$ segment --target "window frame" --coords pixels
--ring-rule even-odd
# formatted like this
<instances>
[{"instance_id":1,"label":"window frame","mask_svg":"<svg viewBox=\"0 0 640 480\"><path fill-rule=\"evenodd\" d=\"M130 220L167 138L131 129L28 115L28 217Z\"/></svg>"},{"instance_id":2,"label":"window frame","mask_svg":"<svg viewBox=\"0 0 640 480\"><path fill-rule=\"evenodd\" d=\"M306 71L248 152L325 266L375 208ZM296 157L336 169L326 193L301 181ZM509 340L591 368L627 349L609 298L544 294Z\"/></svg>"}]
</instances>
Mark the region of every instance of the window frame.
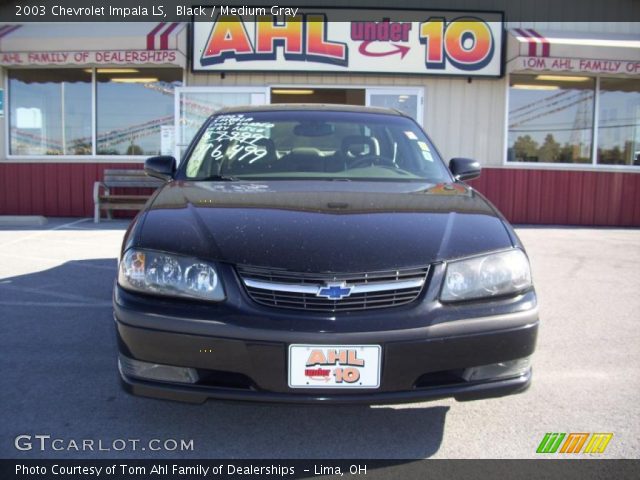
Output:
<instances>
[{"instance_id":1,"label":"window frame","mask_svg":"<svg viewBox=\"0 0 640 480\"><path fill-rule=\"evenodd\" d=\"M97 87L96 76L98 68L125 68L121 65L113 66L85 66L79 65L67 68L76 69L91 68L91 111L92 151L91 155L23 155L11 154L10 149L11 144L10 133L11 113L9 81L10 71L19 69L7 68L4 73L4 79L3 86L5 94L4 139L5 143L4 150L4 158L0 159L0 163L6 163L19 161L25 163L106 163L141 164L150 155L103 155L97 154ZM174 66L165 67L157 65L152 66L142 65L136 65L135 68L146 69L177 68ZM187 77L186 70L182 68L181 88L185 87Z\"/></svg>"},{"instance_id":2,"label":"window frame","mask_svg":"<svg viewBox=\"0 0 640 480\"><path fill-rule=\"evenodd\" d=\"M505 94L503 157L502 166L505 167L525 169L566 170L601 171L611 171L634 172L640 173L640 166L628 165L619 165L601 164L597 163L599 118L600 98L600 88L601 78L620 78L615 76L599 75L583 75L595 79L595 88L593 104L593 111L591 157L591 163L570 163L548 162L528 162L508 161L509 137L509 112L510 90L511 75L525 74L530 72L519 72L510 72L505 78L506 83ZM562 75L562 72L553 72L554 75ZM538 74L543 74L547 72L532 72Z\"/></svg>"}]
</instances>

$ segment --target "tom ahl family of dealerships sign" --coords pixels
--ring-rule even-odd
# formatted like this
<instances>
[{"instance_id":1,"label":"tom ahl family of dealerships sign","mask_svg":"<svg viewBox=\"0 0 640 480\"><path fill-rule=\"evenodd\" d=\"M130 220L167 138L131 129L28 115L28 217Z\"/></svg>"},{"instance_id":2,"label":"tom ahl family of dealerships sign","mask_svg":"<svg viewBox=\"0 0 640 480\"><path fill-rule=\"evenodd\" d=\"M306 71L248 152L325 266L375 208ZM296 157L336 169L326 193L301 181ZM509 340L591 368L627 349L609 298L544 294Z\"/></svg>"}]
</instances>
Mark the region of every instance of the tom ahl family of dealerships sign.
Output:
<instances>
[{"instance_id":1,"label":"tom ahl family of dealerships sign","mask_svg":"<svg viewBox=\"0 0 640 480\"><path fill-rule=\"evenodd\" d=\"M476 76L501 76L503 32L502 13L473 13L426 11L345 10L339 9L317 11L307 10L294 16L274 16L266 9L253 15L229 15L209 8L210 21L195 20L193 26L193 71L284 71L430 74Z\"/></svg>"}]
</instances>

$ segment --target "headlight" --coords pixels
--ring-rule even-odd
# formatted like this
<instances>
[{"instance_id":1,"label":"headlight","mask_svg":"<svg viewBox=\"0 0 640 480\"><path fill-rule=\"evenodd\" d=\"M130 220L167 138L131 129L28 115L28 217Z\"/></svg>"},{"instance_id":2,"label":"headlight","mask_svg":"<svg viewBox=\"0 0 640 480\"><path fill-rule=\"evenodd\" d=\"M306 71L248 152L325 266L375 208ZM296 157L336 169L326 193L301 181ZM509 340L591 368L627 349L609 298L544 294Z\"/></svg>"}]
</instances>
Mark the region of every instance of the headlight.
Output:
<instances>
[{"instance_id":1,"label":"headlight","mask_svg":"<svg viewBox=\"0 0 640 480\"><path fill-rule=\"evenodd\" d=\"M124 255L119 266L118 282L122 287L141 292L172 296L186 297L214 301L221 301L225 299L224 290L214 266L206 262L193 258L153 251L130 249Z\"/></svg>"},{"instance_id":2,"label":"headlight","mask_svg":"<svg viewBox=\"0 0 640 480\"><path fill-rule=\"evenodd\" d=\"M509 294L523 290L531 286L531 274L528 259L522 250L514 249L513 250L451 262L447 266L444 282L441 295L441 300L446 302L457 301Z\"/></svg>"}]
</instances>

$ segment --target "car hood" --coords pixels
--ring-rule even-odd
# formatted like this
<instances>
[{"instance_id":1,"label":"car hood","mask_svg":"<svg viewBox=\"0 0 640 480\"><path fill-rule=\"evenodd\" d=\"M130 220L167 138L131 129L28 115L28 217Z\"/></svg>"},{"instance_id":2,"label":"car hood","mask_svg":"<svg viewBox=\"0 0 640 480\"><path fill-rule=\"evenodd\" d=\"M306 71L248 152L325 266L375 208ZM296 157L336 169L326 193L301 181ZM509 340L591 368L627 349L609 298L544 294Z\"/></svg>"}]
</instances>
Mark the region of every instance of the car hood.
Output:
<instances>
[{"instance_id":1,"label":"car hood","mask_svg":"<svg viewBox=\"0 0 640 480\"><path fill-rule=\"evenodd\" d=\"M197 182L173 181L161 188L147 208L135 239L129 245L194 256L228 263L270 267L309 272L359 272L421 266L448 259L511 247L513 242L505 224L489 203L472 189L462 184L440 184L377 182L306 181L236 182Z\"/></svg>"}]
</instances>

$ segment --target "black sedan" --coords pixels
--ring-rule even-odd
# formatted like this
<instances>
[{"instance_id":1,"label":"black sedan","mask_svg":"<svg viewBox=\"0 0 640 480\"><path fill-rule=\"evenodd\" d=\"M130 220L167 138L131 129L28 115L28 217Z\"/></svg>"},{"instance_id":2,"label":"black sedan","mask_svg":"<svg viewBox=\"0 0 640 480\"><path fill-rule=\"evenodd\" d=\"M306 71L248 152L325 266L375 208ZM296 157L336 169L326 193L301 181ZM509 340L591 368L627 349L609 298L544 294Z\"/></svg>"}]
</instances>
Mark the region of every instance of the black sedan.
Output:
<instances>
[{"instance_id":1,"label":"black sedan","mask_svg":"<svg viewBox=\"0 0 640 480\"><path fill-rule=\"evenodd\" d=\"M456 157L446 167L434 145L415 121L395 111L361 107L304 105L274 105L223 109L207 120L195 137L179 166L173 157L151 157L144 165L148 174L166 180L131 224L124 239L114 295L114 309L119 349L119 370L125 387L133 394L201 403L208 398L309 403L396 403L446 397L467 400L505 395L525 390L531 382L530 357L534 351L538 324L537 303L525 250L511 227L491 203L463 182L480 174L478 162Z\"/></svg>"}]
</instances>

